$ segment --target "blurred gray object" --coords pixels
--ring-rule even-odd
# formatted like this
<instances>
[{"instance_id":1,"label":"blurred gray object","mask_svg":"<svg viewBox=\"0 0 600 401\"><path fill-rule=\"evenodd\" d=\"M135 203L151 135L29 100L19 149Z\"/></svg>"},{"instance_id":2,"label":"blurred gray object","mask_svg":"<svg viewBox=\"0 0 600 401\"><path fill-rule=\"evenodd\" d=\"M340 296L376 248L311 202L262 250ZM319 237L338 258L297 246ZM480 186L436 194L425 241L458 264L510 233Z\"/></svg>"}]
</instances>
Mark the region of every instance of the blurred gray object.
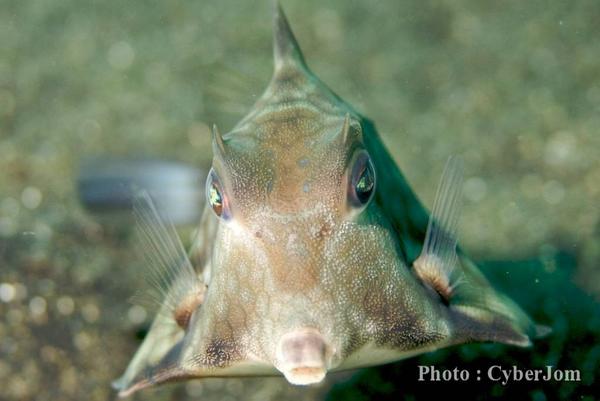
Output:
<instances>
[{"instance_id":1,"label":"blurred gray object","mask_svg":"<svg viewBox=\"0 0 600 401\"><path fill-rule=\"evenodd\" d=\"M198 222L204 201L204 184L206 172L201 169L181 163L161 160L135 159L93 158L82 162L80 168L77 184L80 201L87 210L93 213L108 214L132 210L132 198L139 191L144 190L148 191L156 203L159 212L164 216L168 216L174 224L193 224Z\"/></svg>"}]
</instances>

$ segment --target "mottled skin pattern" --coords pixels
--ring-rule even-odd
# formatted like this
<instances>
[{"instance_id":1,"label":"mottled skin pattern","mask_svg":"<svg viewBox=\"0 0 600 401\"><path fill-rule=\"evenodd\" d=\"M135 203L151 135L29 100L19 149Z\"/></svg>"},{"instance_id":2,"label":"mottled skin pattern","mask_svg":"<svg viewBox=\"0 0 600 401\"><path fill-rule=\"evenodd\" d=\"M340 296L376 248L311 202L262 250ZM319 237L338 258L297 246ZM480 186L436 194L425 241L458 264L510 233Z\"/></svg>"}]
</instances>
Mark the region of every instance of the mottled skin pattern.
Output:
<instances>
[{"instance_id":1,"label":"mottled skin pattern","mask_svg":"<svg viewBox=\"0 0 600 401\"><path fill-rule=\"evenodd\" d=\"M231 216L226 220L217 218L207 206L201 223L202 231L190 255L208 288L203 304L195 311L187 328L181 329L159 315L149 335L118 385L122 396L155 383L190 377L276 374L278 369L286 374L287 354L300 346L300 366L322 351L325 372L388 362L444 346L476 340L528 345L535 326L515 304L493 290L467 257L460 253L460 267L465 282L448 303L415 277L410 267L421 249L428 217L380 140L372 123L335 95L307 67L280 8L275 11L275 73L267 90L246 117L226 135L215 134L213 167L220 180ZM348 177L354 157L365 149L373 161L377 178L375 195L364 209L348 204ZM350 125L343 129L346 117Z\"/></svg>"}]
</instances>

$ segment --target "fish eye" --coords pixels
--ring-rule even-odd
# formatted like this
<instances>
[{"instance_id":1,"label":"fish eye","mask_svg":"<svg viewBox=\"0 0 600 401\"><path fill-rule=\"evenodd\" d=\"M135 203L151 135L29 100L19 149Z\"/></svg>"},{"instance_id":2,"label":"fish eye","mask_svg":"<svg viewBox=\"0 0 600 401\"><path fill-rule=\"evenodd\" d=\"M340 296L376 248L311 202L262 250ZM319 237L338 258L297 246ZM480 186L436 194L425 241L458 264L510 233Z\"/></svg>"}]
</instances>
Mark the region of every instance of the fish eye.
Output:
<instances>
[{"instance_id":1,"label":"fish eye","mask_svg":"<svg viewBox=\"0 0 600 401\"><path fill-rule=\"evenodd\" d=\"M352 167L349 185L348 197L351 205L358 208L365 206L369 202L373 195L375 188L375 180L376 182L375 171L371 159L366 151L362 151L356 156Z\"/></svg>"},{"instance_id":2,"label":"fish eye","mask_svg":"<svg viewBox=\"0 0 600 401\"><path fill-rule=\"evenodd\" d=\"M211 207L216 216L221 218L225 218L229 215L226 210L227 204L219 179L214 169L211 169L208 175L206 183L206 190L205 190L208 203Z\"/></svg>"}]
</instances>

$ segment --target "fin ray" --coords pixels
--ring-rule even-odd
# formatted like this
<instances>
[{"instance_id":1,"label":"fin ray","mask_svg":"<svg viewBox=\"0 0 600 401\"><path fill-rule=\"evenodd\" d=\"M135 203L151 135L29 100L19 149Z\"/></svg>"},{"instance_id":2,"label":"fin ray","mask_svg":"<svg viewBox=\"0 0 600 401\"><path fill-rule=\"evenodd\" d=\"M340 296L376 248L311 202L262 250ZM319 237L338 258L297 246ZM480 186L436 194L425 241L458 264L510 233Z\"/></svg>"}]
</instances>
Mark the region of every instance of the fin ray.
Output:
<instances>
[{"instance_id":1,"label":"fin ray","mask_svg":"<svg viewBox=\"0 0 600 401\"><path fill-rule=\"evenodd\" d=\"M193 268L189 258L173 225L167 217L160 215L151 197L147 191L140 191L134 198L133 204L134 216L136 220L136 229L139 235L140 243L144 259L148 268L144 277L151 286L151 295L156 302L165 306L168 312L173 313L183 300L189 295L200 291L203 286Z\"/></svg>"},{"instance_id":2,"label":"fin ray","mask_svg":"<svg viewBox=\"0 0 600 401\"><path fill-rule=\"evenodd\" d=\"M455 274L458 261L457 248L457 240L458 224L461 208L463 172L462 161L457 156L451 156L448 160L438 186L426 233L423 247L420 255L414 263L416 272L419 277L430 285L443 296L448 299L451 294L454 286L460 283L461 279Z\"/></svg>"},{"instance_id":3,"label":"fin ray","mask_svg":"<svg viewBox=\"0 0 600 401\"><path fill-rule=\"evenodd\" d=\"M424 252L431 255L436 255L443 261L446 267L454 266L457 257L456 252L458 224L461 208L463 169L461 160L455 156L451 156L447 161L436 195L433 208L428 225L424 245Z\"/></svg>"}]
</instances>

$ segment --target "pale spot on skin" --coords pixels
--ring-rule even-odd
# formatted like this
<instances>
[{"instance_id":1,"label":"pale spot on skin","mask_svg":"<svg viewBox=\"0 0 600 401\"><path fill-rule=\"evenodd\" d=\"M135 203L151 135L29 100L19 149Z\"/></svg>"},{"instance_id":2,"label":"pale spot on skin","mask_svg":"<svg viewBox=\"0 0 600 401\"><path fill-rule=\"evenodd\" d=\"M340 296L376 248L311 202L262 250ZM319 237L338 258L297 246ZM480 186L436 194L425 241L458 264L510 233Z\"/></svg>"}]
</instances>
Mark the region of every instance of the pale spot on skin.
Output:
<instances>
[{"instance_id":1,"label":"pale spot on skin","mask_svg":"<svg viewBox=\"0 0 600 401\"><path fill-rule=\"evenodd\" d=\"M299 160L298 161L298 166L302 168L304 168L308 166L310 162L308 158L303 158Z\"/></svg>"}]
</instances>

